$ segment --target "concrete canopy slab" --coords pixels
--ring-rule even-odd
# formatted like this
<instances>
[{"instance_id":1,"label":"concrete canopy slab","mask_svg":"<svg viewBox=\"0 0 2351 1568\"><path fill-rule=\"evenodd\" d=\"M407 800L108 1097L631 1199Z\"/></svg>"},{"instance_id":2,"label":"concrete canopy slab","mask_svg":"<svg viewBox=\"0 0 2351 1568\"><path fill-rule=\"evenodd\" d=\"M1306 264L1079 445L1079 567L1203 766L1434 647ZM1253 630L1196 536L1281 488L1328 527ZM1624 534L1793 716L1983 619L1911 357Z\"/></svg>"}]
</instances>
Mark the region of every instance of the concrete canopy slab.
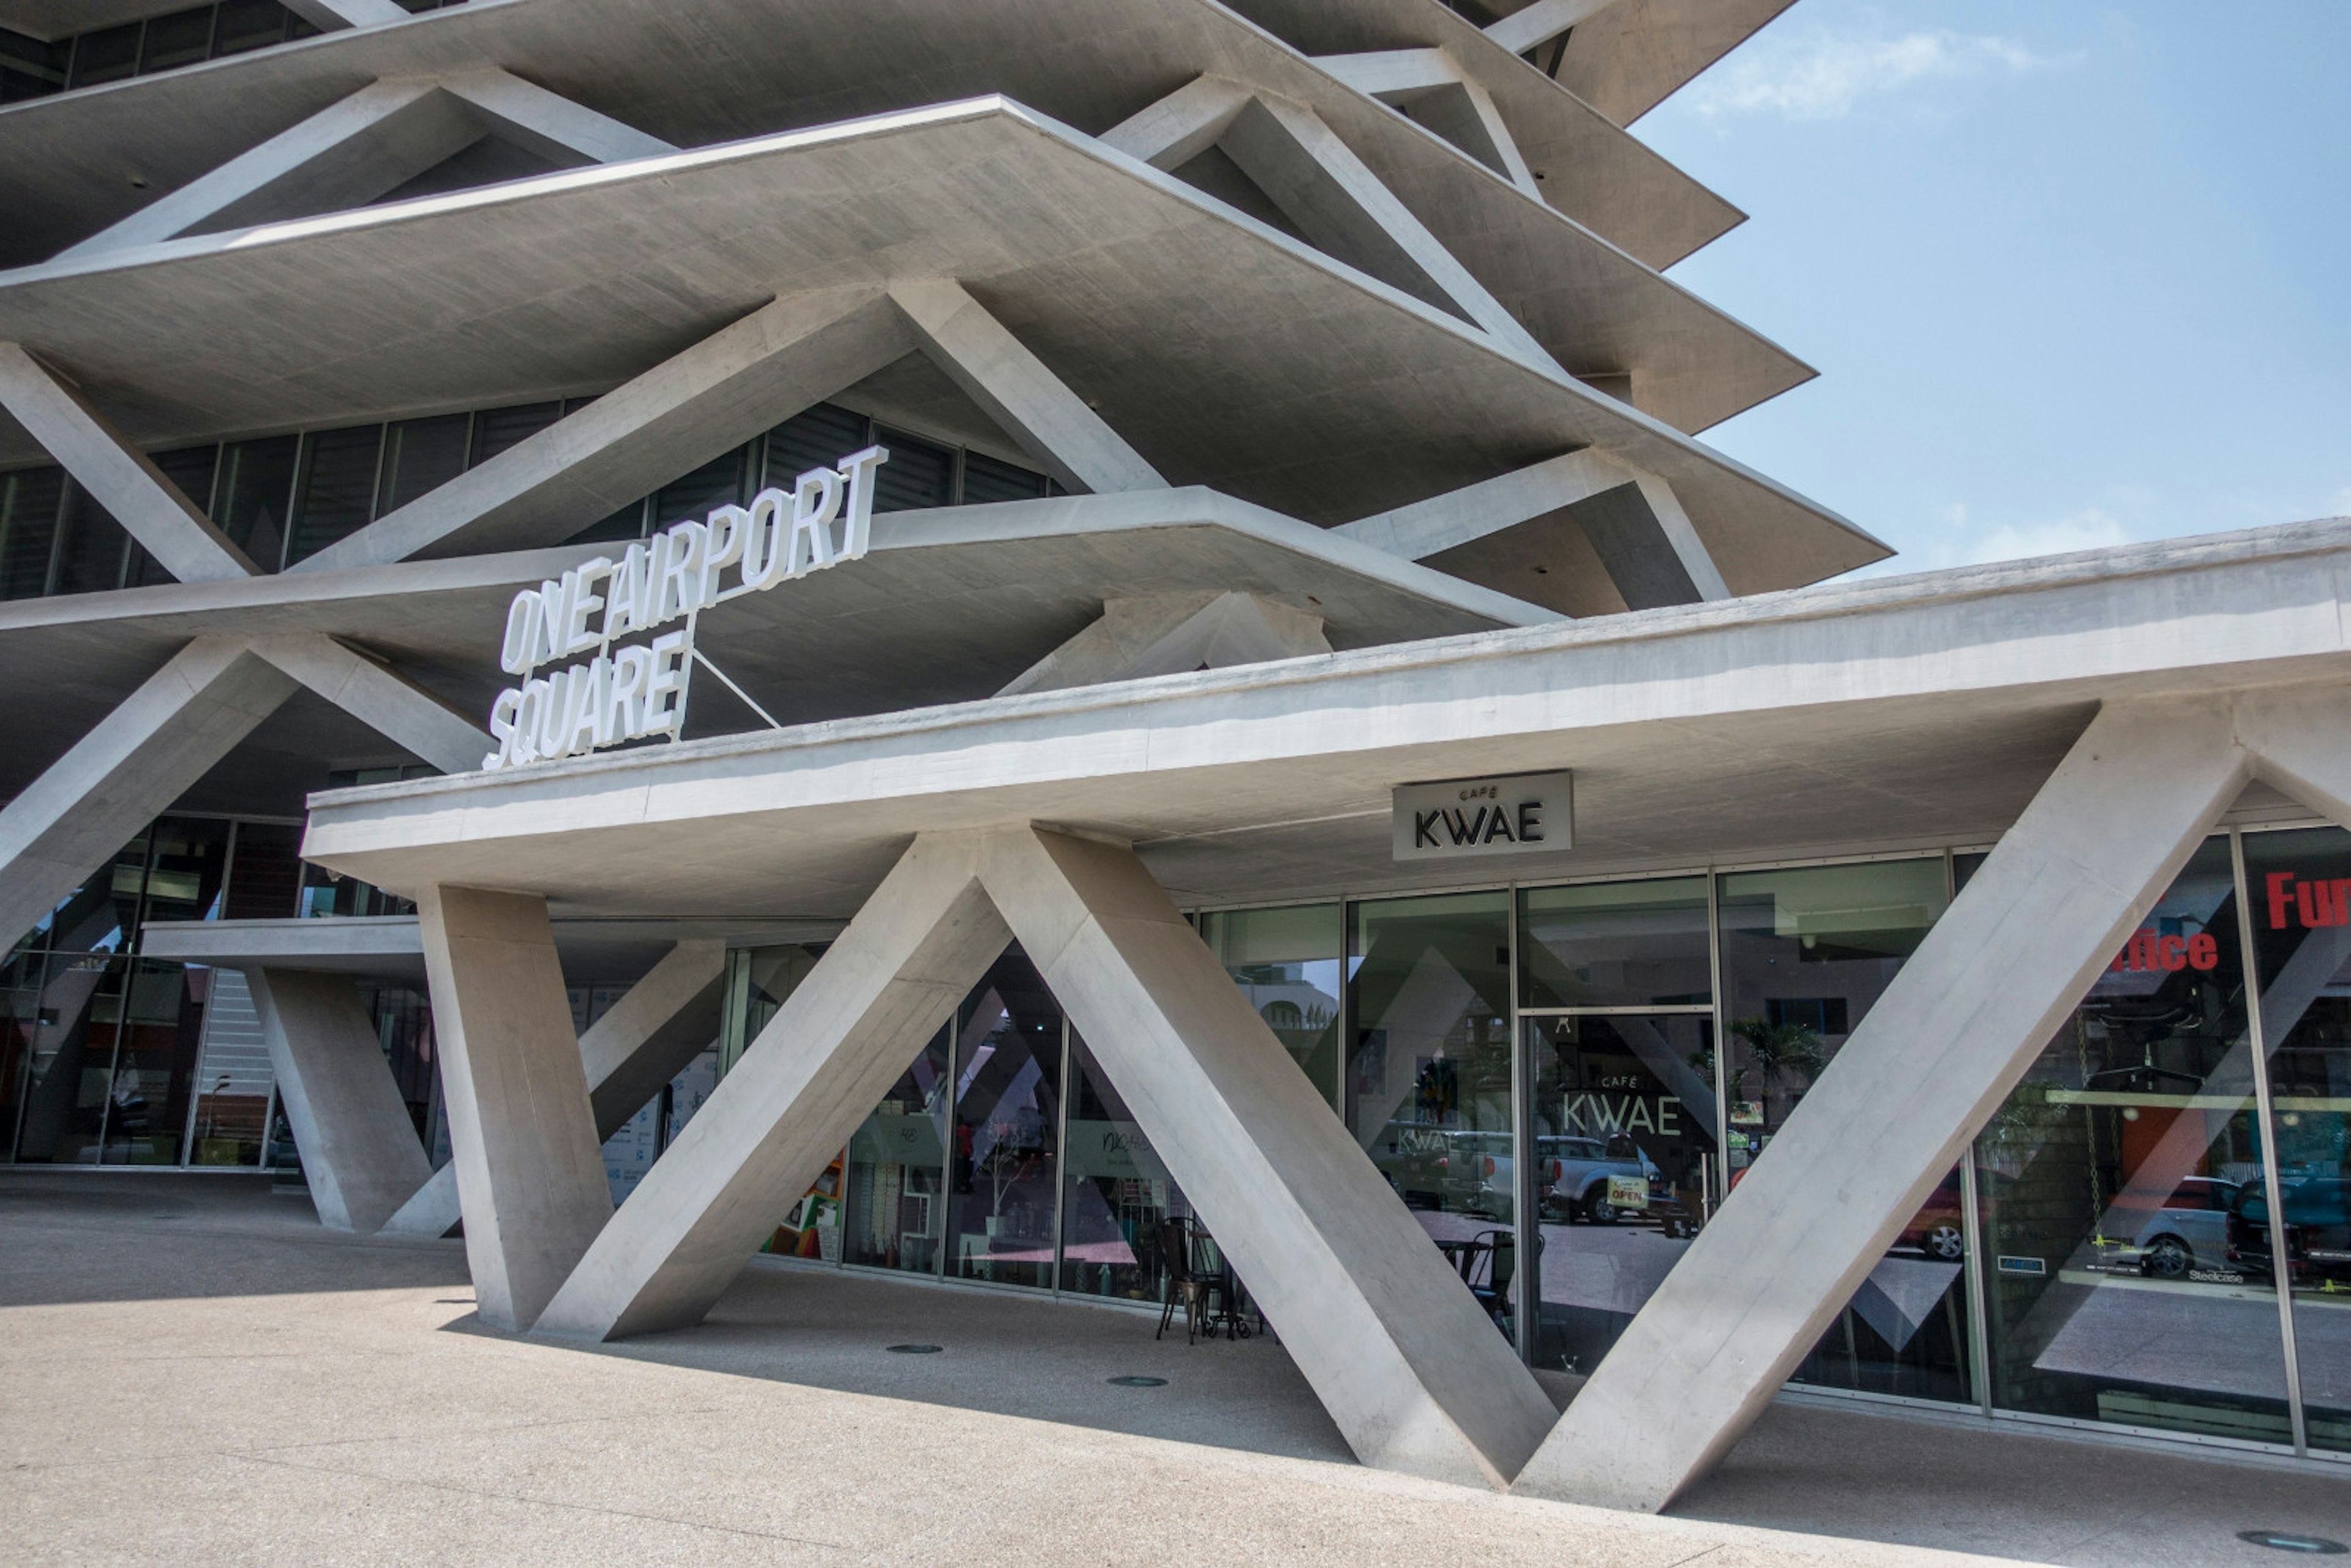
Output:
<instances>
[{"instance_id":1,"label":"concrete canopy slab","mask_svg":"<svg viewBox=\"0 0 2351 1568\"><path fill-rule=\"evenodd\" d=\"M1989 841L2014 820L2101 700L2168 691L2336 679L2351 672L2341 612L2351 574L2351 523L2342 520L1458 638L1308 661L1004 699L454 779L315 796L306 856L385 886L416 886L453 870L545 891L571 913L696 907L838 916L857 907L914 832L1033 819L1133 841L1171 893L1204 903L1415 884L1388 858L1388 792L1396 782L1568 768L1577 770L1579 845L1561 854L1437 867L1444 879L1552 876L1845 847L1874 835L1907 843Z\"/></svg>"},{"instance_id":2,"label":"concrete canopy slab","mask_svg":"<svg viewBox=\"0 0 2351 1568\"><path fill-rule=\"evenodd\" d=\"M112 222L375 79L497 67L679 145L702 145L981 92L1002 91L1091 132L1103 131L1199 72L1235 73L1301 99L1331 99L1337 85L1285 43L1211 0L1092 0L1085 29L1045 27L1023 0L890 0L778 7L765 0L701 0L689 10L660 0L478 0L390 28L345 32L169 73L22 103L0 111L0 172L23 222L0 235L0 264L27 263ZM1455 28L1441 34L1493 95L1515 141L1549 175L1543 186L1555 206L1652 267L1666 267L1740 220L1735 210L1590 108ZM1387 179L1444 170L1426 137L1384 107L1357 98L1341 131L1365 139L1364 156Z\"/></svg>"},{"instance_id":3,"label":"concrete canopy slab","mask_svg":"<svg viewBox=\"0 0 2351 1568\"><path fill-rule=\"evenodd\" d=\"M850 569L814 574L782 592L748 596L704 619L699 645L759 703L785 721L835 717L994 693L1100 614L1105 599L1189 590L1256 592L1319 614L1335 647L1355 647L1544 621L1548 612L1336 535L1202 489L1176 489L882 514L874 519L871 554ZM507 680L497 662L510 598L611 546L570 545L536 550L12 601L0 607L0 660L49 697L13 725L11 754L0 760L0 791L21 786L193 636L328 632L376 652L466 714L483 716ZM760 722L715 685L697 696L695 735L756 727ZM320 758L351 754L345 730L319 732Z\"/></svg>"},{"instance_id":4,"label":"concrete canopy slab","mask_svg":"<svg viewBox=\"0 0 2351 1568\"><path fill-rule=\"evenodd\" d=\"M626 380L778 294L929 277L959 278L987 310L1176 484L1206 484L1316 523L1333 524L1588 444L1670 482L1735 591L1750 592L1814 581L1888 553L1851 524L1607 394L1508 353L1479 331L1032 110L993 98L232 234L203 236L0 276L0 337L24 335L67 365L143 441L372 417L445 402L461 387L481 404ZM1642 286L1589 319L1637 332L1653 308L1682 314L1687 298ZM1597 341L1551 346L1569 366L1615 350ZM1695 387L1719 373L1710 351L1685 364Z\"/></svg>"},{"instance_id":5,"label":"concrete canopy slab","mask_svg":"<svg viewBox=\"0 0 2351 1568\"><path fill-rule=\"evenodd\" d=\"M1619 0L1579 25L1571 35L1557 72L1559 80L1618 124L1630 125L1785 10L1794 0Z\"/></svg>"}]
</instances>

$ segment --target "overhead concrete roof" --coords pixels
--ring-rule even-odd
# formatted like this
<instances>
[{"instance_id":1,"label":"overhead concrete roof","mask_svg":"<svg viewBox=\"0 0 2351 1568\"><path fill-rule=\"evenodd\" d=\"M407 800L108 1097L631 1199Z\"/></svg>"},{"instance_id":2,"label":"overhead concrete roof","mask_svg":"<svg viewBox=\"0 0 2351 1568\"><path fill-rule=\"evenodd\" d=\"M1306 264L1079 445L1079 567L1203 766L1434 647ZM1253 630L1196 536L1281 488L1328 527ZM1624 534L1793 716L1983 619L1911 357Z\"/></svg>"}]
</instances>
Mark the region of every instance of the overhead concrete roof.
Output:
<instances>
[{"instance_id":1,"label":"overhead concrete roof","mask_svg":"<svg viewBox=\"0 0 2351 1568\"><path fill-rule=\"evenodd\" d=\"M313 797L306 857L395 890L444 881L544 892L569 914L741 911L776 917L848 917L917 831L1036 820L1134 841L1160 880L1186 901L1267 899L1846 852L1861 845L1983 841L2012 822L2103 698L2325 679L2350 674L2351 518L1867 582L1009 699ZM1553 769L1576 771L1576 846L1565 853L1471 859L1405 872L1388 858L1389 791L1396 783Z\"/></svg>"},{"instance_id":2,"label":"overhead concrete roof","mask_svg":"<svg viewBox=\"0 0 2351 1568\"><path fill-rule=\"evenodd\" d=\"M1024 0L880 0L781 5L760 0L472 0L464 6L0 109L0 185L19 220L0 230L0 265L26 263L86 235L374 79L500 67L680 146L698 146L983 93L1001 92L1093 133L1107 129L1204 71L1225 72L1311 104L1416 207L1432 170L1433 138L1394 111L1343 89L1287 45L1213 0L1088 0L1082 26L1068 26ZM1591 108L1497 48L1450 29L1444 41L1488 89L1553 204L1651 266L1668 266L1740 222L1742 214Z\"/></svg>"},{"instance_id":3,"label":"overhead concrete roof","mask_svg":"<svg viewBox=\"0 0 2351 1568\"><path fill-rule=\"evenodd\" d=\"M422 984L425 978L420 923L414 915L270 920L150 921L141 928L141 956L183 963L336 973ZM568 920L553 923L553 936L569 984L625 984L640 977L681 940L720 939L738 947L828 941L839 931L839 922L770 924L687 919L662 922Z\"/></svg>"},{"instance_id":4,"label":"overhead concrete roof","mask_svg":"<svg viewBox=\"0 0 2351 1568\"><path fill-rule=\"evenodd\" d=\"M1848 522L1571 376L1517 357L1471 327L1051 120L996 98L846 124L0 274L0 336L42 348L144 444L207 433L356 421L439 402L462 385L486 404L554 386L621 382L781 292L931 276L956 277L1172 480L1207 485L1322 525L1365 515L1590 444L1671 481L1734 592L1814 582L1889 553ZM1643 283L1588 322L1594 355L1618 335L1684 329L1703 338L1720 319ZM1749 340L1736 333L1656 379L1698 392L1716 361Z\"/></svg>"},{"instance_id":5,"label":"overhead concrete roof","mask_svg":"<svg viewBox=\"0 0 2351 1568\"><path fill-rule=\"evenodd\" d=\"M1195 591L1257 592L1321 615L1334 647L1358 647L1554 619L1549 612L1210 491L1177 489L887 513L874 518L870 553L862 560L734 601L701 619L696 645L774 715L787 720L825 718L986 696L1100 615L1104 599ZM194 635L328 632L378 653L465 712L483 716L508 678L497 664L511 596L615 546L575 544L538 550L405 562L340 572L287 573L0 603L0 657L17 689L44 694L11 715L11 745L0 758L0 794L20 789ZM695 734L709 736L763 724L720 687L696 688ZM350 754L354 741L342 727L318 731L321 758Z\"/></svg>"}]
</instances>

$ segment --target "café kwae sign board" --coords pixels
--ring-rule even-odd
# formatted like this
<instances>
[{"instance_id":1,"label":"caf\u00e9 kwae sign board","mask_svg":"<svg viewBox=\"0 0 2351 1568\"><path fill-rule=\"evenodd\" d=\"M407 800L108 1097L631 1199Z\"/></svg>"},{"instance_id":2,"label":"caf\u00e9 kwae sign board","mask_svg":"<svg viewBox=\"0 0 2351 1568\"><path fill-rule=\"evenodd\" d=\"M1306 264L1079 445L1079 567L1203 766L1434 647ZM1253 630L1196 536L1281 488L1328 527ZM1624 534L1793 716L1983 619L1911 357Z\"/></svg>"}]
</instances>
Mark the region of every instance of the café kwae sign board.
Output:
<instances>
[{"instance_id":1,"label":"caf\u00e9 kwae sign board","mask_svg":"<svg viewBox=\"0 0 2351 1568\"><path fill-rule=\"evenodd\" d=\"M511 601L500 663L520 684L501 692L492 706L487 728L497 747L483 758L486 770L553 760L654 736L682 735L695 662L726 679L693 645L700 612L864 555L870 540L875 471L890 455L878 444L799 476L789 492L770 486L745 506L721 506L699 521L685 519L614 556L599 555Z\"/></svg>"}]
</instances>

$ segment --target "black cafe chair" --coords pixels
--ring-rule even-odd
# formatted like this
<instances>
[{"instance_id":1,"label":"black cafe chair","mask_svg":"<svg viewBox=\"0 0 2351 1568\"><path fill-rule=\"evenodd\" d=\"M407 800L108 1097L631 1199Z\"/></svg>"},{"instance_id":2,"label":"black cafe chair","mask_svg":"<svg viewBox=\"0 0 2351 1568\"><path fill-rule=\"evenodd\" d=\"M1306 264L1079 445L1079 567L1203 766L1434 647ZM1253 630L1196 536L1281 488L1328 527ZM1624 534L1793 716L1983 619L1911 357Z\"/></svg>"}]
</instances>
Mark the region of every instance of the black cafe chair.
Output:
<instances>
[{"instance_id":1,"label":"black cafe chair","mask_svg":"<svg viewBox=\"0 0 2351 1568\"><path fill-rule=\"evenodd\" d=\"M1188 1343L1196 1343L1199 1328L1206 1312L1208 1291L1216 1282L1214 1277L1193 1268L1190 1231L1183 1218L1163 1219L1156 1228L1163 1276L1163 1312L1154 1340L1161 1338L1170 1324L1179 1300L1185 1307Z\"/></svg>"}]
</instances>

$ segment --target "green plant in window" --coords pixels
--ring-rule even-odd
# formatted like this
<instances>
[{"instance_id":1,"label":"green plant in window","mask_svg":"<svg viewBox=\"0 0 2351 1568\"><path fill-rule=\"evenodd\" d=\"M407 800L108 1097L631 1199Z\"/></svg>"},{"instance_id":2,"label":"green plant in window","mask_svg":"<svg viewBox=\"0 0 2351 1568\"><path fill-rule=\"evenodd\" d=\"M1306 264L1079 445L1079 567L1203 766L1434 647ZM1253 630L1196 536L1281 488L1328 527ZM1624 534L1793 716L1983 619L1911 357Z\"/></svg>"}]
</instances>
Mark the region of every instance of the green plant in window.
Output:
<instances>
[{"instance_id":1,"label":"green plant in window","mask_svg":"<svg viewBox=\"0 0 2351 1568\"><path fill-rule=\"evenodd\" d=\"M1738 1096L1745 1099L1750 1076L1758 1081L1759 1098L1775 1087L1795 1087L1799 1073L1807 1084L1825 1067L1828 1058L1819 1035L1809 1026L1796 1022L1773 1023L1760 1016L1732 1020L1729 1030L1746 1044L1745 1059L1731 1085Z\"/></svg>"}]
</instances>

